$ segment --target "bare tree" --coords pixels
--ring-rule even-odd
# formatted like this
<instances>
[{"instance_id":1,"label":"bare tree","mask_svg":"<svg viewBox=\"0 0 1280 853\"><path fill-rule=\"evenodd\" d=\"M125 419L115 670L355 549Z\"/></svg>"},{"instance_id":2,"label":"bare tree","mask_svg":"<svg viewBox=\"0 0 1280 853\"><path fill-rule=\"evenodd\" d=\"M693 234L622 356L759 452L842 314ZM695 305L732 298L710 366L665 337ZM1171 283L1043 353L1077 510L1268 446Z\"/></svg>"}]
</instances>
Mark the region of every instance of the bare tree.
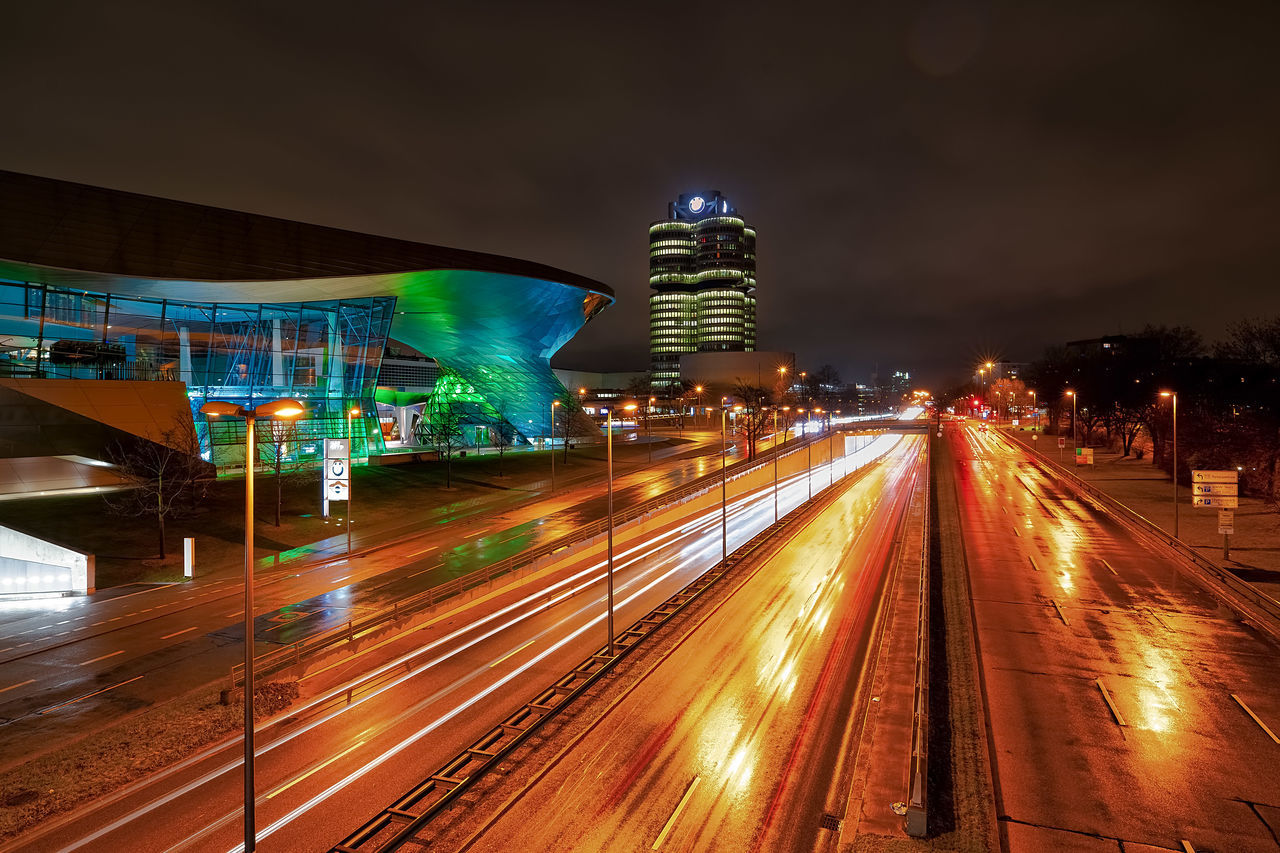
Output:
<instances>
[{"instance_id":1,"label":"bare tree","mask_svg":"<svg viewBox=\"0 0 1280 853\"><path fill-rule=\"evenodd\" d=\"M439 399L432 398L425 410L423 418L416 423L415 430L420 442L433 445L446 464L446 488L451 488L451 462L454 454L464 446L464 432L462 428L464 411L441 394Z\"/></svg>"},{"instance_id":2,"label":"bare tree","mask_svg":"<svg viewBox=\"0 0 1280 853\"><path fill-rule=\"evenodd\" d=\"M514 441L514 430L503 416L503 421L489 427L489 442L496 452L499 459L499 477L506 476L503 472L503 458L505 453L512 445Z\"/></svg>"},{"instance_id":3,"label":"bare tree","mask_svg":"<svg viewBox=\"0 0 1280 853\"><path fill-rule=\"evenodd\" d=\"M756 458L756 442L771 429L772 423L771 397L768 389L752 384L739 378L734 385L734 397L737 404L742 406L742 410L738 412L736 421L740 432L746 440L749 460Z\"/></svg>"},{"instance_id":4,"label":"bare tree","mask_svg":"<svg viewBox=\"0 0 1280 853\"><path fill-rule=\"evenodd\" d=\"M212 473L211 466L201 459L199 441L192 418L176 415L171 427L163 432L159 442L135 436L117 443L108 449L108 460L117 467L118 472L131 487L108 498L108 506L115 513L126 516L150 516L155 518L160 560L167 556L165 540L165 520L195 506L204 493Z\"/></svg>"},{"instance_id":5,"label":"bare tree","mask_svg":"<svg viewBox=\"0 0 1280 853\"><path fill-rule=\"evenodd\" d=\"M298 454L299 428L295 420L273 420L261 421L258 426L260 457L272 466L276 489L274 524L278 528L281 523L283 484L285 480L298 480L311 479L314 468L312 464Z\"/></svg>"}]
</instances>

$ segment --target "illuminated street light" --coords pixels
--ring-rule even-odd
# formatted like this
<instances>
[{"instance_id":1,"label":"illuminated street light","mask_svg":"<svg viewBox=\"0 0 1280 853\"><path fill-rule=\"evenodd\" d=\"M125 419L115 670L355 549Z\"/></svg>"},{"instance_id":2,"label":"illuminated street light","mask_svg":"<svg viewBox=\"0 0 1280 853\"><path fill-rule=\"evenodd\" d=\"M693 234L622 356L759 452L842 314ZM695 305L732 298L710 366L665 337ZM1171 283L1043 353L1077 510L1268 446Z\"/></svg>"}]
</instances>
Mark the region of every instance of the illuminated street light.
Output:
<instances>
[{"instance_id":1,"label":"illuminated street light","mask_svg":"<svg viewBox=\"0 0 1280 853\"><path fill-rule=\"evenodd\" d=\"M1160 391L1160 397L1171 398L1173 419L1172 442L1173 447L1172 456L1174 523L1174 538L1179 539L1179 508L1177 496L1177 393L1170 391Z\"/></svg>"},{"instance_id":2,"label":"illuminated street light","mask_svg":"<svg viewBox=\"0 0 1280 853\"><path fill-rule=\"evenodd\" d=\"M347 411L348 431L348 488L346 514L347 552L350 556L352 551L351 524L353 486L354 482L353 467L350 462L354 457L353 428L353 418L361 415L361 410L357 405Z\"/></svg>"},{"instance_id":3,"label":"illuminated street light","mask_svg":"<svg viewBox=\"0 0 1280 853\"><path fill-rule=\"evenodd\" d=\"M304 407L298 400L284 398L261 404L251 409L226 401L211 401L201 405L200 412L208 418L227 417L244 419L246 427L245 452L245 564L244 585L245 657L244 696L244 847L246 853L252 853L256 846L255 824L253 663L254 659L253 602L254 500L253 486L255 421L259 419L292 418L303 413Z\"/></svg>"},{"instance_id":4,"label":"illuminated street light","mask_svg":"<svg viewBox=\"0 0 1280 853\"><path fill-rule=\"evenodd\" d=\"M777 466L778 460L778 428L777 424L778 414L778 409L774 406L773 413L773 463L774 485L774 498L775 524L779 521L778 511L778 470ZM785 372L785 368L780 368L780 371Z\"/></svg>"},{"instance_id":5,"label":"illuminated street light","mask_svg":"<svg viewBox=\"0 0 1280 853\"><path fill-rule=\"evenodd\" d=\"M722 413L722 538L722 566L727 565L727 466L726 419L729 408L727 404L727 398L723 398ZM733 411L742 411L743 406L734 406Z\"/></svg>"},{"instance_id":6,"label":"illuminated street light","mask_svg":"<svg viewBox=\"0 0 1280 853\"><path fill-rule=\"evenodd\" d=\"M807 466L807 472L806 477L808 485L808 496L811 501L812 497L811 462L811 442L806 442ZM807 421L802 421L802 436L807 439ZM798 406L797 411L803 416L806 410Z\"/></svg>"},{"instance_id":7,"label":"illuminated street light","mask_svg":"<svg viewBox=\"0 0 1280 853\"><path fill-rule=\"evenodd\" d=\"M1064 393L1071 398L1073 407L1072 412L1072 437L1073 453L1077 448L1078 444L1076 424L1077 400L1077 396L1074 390L1067 389Z\"/></svg>"},{"instance_id":8,"label":"illuminated street light","mask_svg":"<svg viewBox=\"0 0 1280 853\"><path fill-rule=\"evenodd\" d=\"M555 411L562 403L558 400L553 399L550 406L551 424L550 434L551 442L550 454L551 464L551 492L554 493L555 489L554 445L555 423ZM566 445L567 443L567 433L566 435Z\"/></svg>"},{"instance_id":9,"label":"illuminated street light","mask_svg":"<svg viewBox=\"0 0 1280 853\"><path fill-rule=\"evenodd\" d=\"M651 426L652 410L656 402L656 398L652 396L649 399L649 403L645 411L646 441L646 445L648 453L648 465L652 465L652 433Z\"/></svg>"},{"instance_id":10,"label":"illuminated street light","mask_svg":"<svg viewBox=\"0 0 1280 853\"><path fill-rule=\"evenodd\" d=\"M607 463L608 485L607 510L608 516L607 561L607 612L608 654L611 658L615 653L614 626L613 539L614 520L613 516L612 451L612 407L607 412ZM622 407L627 411L635 411L637 404L631 403Z\"/></svg>"}]
</instances>

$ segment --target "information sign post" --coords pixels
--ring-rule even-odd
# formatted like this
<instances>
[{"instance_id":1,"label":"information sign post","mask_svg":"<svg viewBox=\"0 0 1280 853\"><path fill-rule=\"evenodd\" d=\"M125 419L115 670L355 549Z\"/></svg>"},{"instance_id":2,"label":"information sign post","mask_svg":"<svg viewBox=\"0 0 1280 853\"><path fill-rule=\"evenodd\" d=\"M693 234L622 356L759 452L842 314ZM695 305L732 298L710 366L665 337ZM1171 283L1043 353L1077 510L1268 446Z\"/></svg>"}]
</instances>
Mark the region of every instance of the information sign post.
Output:
<instances>
[{"instance_id":1,"label":"information sign post","mask_svg":"<svg viewBox=\"0 0 1280 853\"><path fill-rule=\"evenodd\" d=\"M1223 560L1229 559L1229 538L1234 532L1234 511L1238 506L1238 470L1192 470L1193 490L1193 506L1218 508L1219 512L1218 530L1223 536Z\"/></svg>"},{"instance_id":2,"label":"information sign post","mask_svg":"<svg viewBox=\"0 0 1280 853\"><path fill-rule=\"evenodd\" d=\"M349 501L350 443L348 439L325 439L325 456L322 489L323 517L330 517L330 501Z\"/></svg>"}]
</instances>

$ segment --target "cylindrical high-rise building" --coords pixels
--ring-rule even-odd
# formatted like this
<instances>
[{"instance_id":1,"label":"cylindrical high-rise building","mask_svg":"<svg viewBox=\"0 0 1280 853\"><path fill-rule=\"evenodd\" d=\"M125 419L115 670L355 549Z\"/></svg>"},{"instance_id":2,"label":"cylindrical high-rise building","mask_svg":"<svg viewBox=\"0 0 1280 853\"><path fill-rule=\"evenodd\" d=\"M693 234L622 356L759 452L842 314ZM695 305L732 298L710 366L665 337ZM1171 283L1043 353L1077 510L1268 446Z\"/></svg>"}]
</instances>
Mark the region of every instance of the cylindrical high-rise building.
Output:
<instances>
[{"instance_id":1,"label":"cylindrical high-rise building","mask_svg":"<svg viewBox=\"0 0 1280 853\"><path fill-rule=\"evenodd\" d=\"M680 381L679 355L701 351L754 351L756 346L755 287L755 233L717 189L680 195L669 207L668 218L651 224L649 231L650 259L650 341L652 381L661 390Z\"/></svg>"}]
</instances>

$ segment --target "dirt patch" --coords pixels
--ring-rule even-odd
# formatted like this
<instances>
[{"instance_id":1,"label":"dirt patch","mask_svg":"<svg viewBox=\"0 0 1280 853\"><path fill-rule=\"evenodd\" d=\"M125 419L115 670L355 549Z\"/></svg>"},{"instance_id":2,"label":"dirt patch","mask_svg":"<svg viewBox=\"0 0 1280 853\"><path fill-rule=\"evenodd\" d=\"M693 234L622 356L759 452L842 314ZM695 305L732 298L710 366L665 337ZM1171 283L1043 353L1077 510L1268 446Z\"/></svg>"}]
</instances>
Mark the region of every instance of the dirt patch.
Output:
<instances>
[{"instance_id":1,"label":"dirt patch","mask_svg":"<svg viewBox=\"0 0 1280 853\"><path fill-rule=\"evenodd\" d=\"M0 839L8 839L55 816L80 806L184 759L200 749L236 733L243 725L244 703L220 704L218 690L210 690L184 697L113 726L66 747L45 754L4 774L0 781ZM299 697L297 682L270 682L255 690L255 718L262 720L284 711Z\"/></svg>"}]
</instances>

